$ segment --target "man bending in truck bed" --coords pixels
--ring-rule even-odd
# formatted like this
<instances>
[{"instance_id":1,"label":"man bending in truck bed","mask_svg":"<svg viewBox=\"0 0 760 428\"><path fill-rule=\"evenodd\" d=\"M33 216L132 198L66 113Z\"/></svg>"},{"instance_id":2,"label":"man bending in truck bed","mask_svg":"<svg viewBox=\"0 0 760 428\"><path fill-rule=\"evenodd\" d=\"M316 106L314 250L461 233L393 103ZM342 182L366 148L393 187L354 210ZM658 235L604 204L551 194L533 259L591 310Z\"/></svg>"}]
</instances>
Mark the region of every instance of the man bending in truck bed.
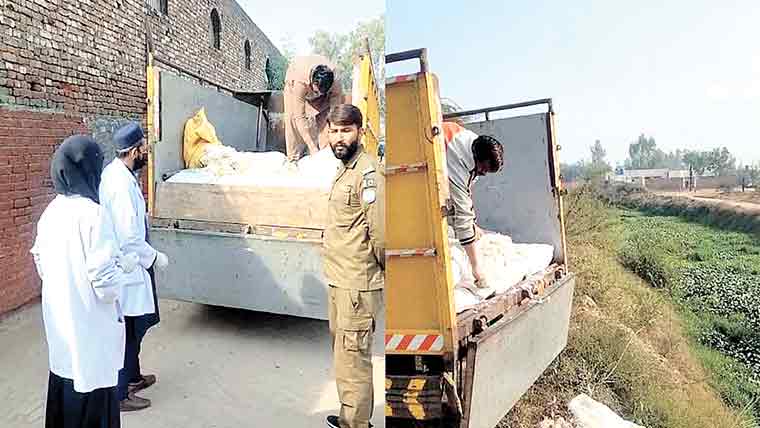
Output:
<instances>
[{"instance_id":1,"label":"man bending in truck bed","mask_svg":"<svg viewBox=\"0 0 760 428\"><path fill-rule=\"evenodd\" d=\"M326 130L327 116L331 108L342 103L343 99L342 89L335 72L335 67L327 58L317 55L295 57L290 64L286 72L284 92L284 121L286 141L286 153L289 161L294 162L304 155L305 148L312 154L327 146L328 142L325 134Z\"/></svg>"},{"instance_id":2,"label":"man bending in truck bed","mask_svg":"<svg viewBox=\"0 0 760 428\"><path fill-rule=\"evenodd\" d=\"M450 220L450 225L453 229L455 237L460 241L468 257L476 286L483 288L488 287L481 265L478 252L475 244L480 237L481 231L477 225L472 197L472 186L478 177L497 172L503 167L503 148L500 142L492 137L484 135L479 136L454 122L444 122L443 126L446 149L446 154L450 193L454 208L454 212Z\"/></svg>"}]
</instances>

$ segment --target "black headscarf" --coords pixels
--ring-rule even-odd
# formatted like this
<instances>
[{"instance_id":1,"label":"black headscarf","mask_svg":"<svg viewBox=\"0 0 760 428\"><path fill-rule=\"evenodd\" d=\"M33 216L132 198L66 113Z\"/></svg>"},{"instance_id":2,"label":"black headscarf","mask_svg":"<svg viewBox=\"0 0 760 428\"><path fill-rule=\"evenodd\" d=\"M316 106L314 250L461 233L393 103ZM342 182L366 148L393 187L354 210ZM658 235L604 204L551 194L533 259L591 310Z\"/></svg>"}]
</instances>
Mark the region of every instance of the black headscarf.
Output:
<instances>
[{"instance_id":1,"label":"black headscarf","mask_svg":"<svg viewBox=\"0 0 760 428\"><path fill-rule=\"evenodd\" d=\"M67 138L55 152L51 164L51 176L56 193L64 195L80 195L99 203L98 192L103 166L104 157L101 148L91 137L83 135L74 135Z\"/></svg>"}]
</instances>

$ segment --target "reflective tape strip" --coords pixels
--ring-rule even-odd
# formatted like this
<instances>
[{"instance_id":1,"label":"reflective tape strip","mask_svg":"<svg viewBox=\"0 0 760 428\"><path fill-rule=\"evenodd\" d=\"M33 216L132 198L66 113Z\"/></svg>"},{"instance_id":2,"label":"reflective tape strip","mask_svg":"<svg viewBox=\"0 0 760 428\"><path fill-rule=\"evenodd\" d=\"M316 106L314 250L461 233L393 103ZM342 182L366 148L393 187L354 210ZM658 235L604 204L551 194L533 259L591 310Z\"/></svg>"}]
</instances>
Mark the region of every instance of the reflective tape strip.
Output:
<instances>
[{"instance_id":1,"label":"reflective tape strip","mask_svg":"<svg viewBox=\"0 0 760 428\"><path fill-rule=\"evenodd\" d=\"M441 351L443 348L444 340L442 335L414 335L393 334L385 336L385 347L386 351Z\"/></svg>"},{"instance_id":2,"label":"reflective tape strip","mask_svg":"<svg viewBox=\"0 0 760 428\"><path fill-rule=\"evenodd\" d=\"M386 84L392 84L397 83L408 82L417 80L418 74L412 74L408 75L396 76L386 79Z\"/></svg>"},{"instance_id":3,"label":"reflective tape strip","mask_svg":"<svg viewBox=\"0 0 760 428\"><path fill-rule=\"evenodd\" d=\"M409 165L404 164L396 166L386 166L386 174L393 174L415 172L423 171L427 169L427 164L424 162L420 162L422 163L408 164Z\"/></svg>"},{"instance_id":4,"label":"reflective tape strip","mask_svg":"<svg viewBox=\"0 0 760 428\"><path fill-rule=\"evenodd\" d=\"M410 257L417 256L432 257L436 255L436 250L433 248L429 248L425 249L410 249L390 250L386 250L386 256L395 257Z\"/></svg>"}]
</instances>

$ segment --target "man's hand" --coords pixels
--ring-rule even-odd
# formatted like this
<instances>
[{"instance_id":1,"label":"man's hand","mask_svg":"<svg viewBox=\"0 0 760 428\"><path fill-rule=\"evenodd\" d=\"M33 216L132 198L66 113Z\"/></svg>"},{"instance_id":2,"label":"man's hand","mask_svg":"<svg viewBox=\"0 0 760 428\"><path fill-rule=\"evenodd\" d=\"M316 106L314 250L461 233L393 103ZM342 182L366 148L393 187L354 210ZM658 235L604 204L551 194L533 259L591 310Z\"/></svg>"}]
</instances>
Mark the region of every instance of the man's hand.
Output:
<instances>
[{"instance_id":1,"label":"man's hand","mask_svg":"<svg viewBox=\"0 0 760 428\"><path fill-rule=\"evenodd\" d=\"M479 241L482 237L484 235L484 231L476 224L474 225L475 231L475 237L476 241Z\"/></svg>"},{"instance_id":2,"label":"man's hand","mask_svg":"<svg viewBox=\"0 0 760 428\"><path fill-rule=\"evenodd\" d=\"M487 282L485 274L480 267L481 266L478 266L473 269L474 285L479 288L488 288Z\"/></svg>"},{"instance_id":3,"label":"man's hand","mask_svg":"<svg viewBox=\"0 0 760 428\"><path fill-rule=\"evenodd\" d=\"M154 267L160 268L164 268L168 266L169 262L168 256L167 256L163 253L159 251L158 251L156 255L156 258L154 262Z\"/></svg>"},{"instance_id":4,"label":"man's hand","mask_svg":"<svg viewBox=\"0 0 760 428\"><path fill-rule=\"evenodd\" d=\"M480 288L487 288L485 274L483 271L479 262L479 257L477 249L477 241L476 241L464 246L464 249L468 257L470 264L473 277L475 281L475 285Z\"/></svg>"}]
</instances>

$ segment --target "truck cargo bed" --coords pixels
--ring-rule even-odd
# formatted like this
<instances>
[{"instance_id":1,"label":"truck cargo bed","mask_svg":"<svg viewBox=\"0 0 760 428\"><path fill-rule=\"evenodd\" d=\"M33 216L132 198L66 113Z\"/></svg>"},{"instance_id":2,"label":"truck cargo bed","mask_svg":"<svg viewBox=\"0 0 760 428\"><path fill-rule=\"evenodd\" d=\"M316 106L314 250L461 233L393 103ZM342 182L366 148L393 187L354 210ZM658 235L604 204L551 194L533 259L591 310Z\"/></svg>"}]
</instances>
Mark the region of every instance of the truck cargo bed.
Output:
<instances>
[{"instance_id":1,"label":"truck cargo bed","mask_svg":"<svg viewBox=\"0 0 760 428\"><path fill-rule=\"evenodd\" d=\"M319 319L326 319L327 295L324 278L321 273L321 231L317 236L312 232L295 230L288 233L286 229L276 229L267 234L265 228L250 229L240 225L241 232L237 233L187 229L193 225L184 224L182 230L154 223L150 236L152 244L166 253L171 261L170 269L156 270L159 297L163 298ZM196 223L197 226L212 226L207 223Z\"/></svg>"},{"instance_id":2,"label":"truck cargo bed","mask_svg":"<svg viewBox=\"0 0 760 428\"><path fill-rule=\"evenodd\" d=\"M318 188L271 187L164 182L157 184L155 217L164 218L227 223L238 223L252 225L273 225L305 228L324 229L327 221L327 202L330 190Z\"/></svg>"}]
</instances>

